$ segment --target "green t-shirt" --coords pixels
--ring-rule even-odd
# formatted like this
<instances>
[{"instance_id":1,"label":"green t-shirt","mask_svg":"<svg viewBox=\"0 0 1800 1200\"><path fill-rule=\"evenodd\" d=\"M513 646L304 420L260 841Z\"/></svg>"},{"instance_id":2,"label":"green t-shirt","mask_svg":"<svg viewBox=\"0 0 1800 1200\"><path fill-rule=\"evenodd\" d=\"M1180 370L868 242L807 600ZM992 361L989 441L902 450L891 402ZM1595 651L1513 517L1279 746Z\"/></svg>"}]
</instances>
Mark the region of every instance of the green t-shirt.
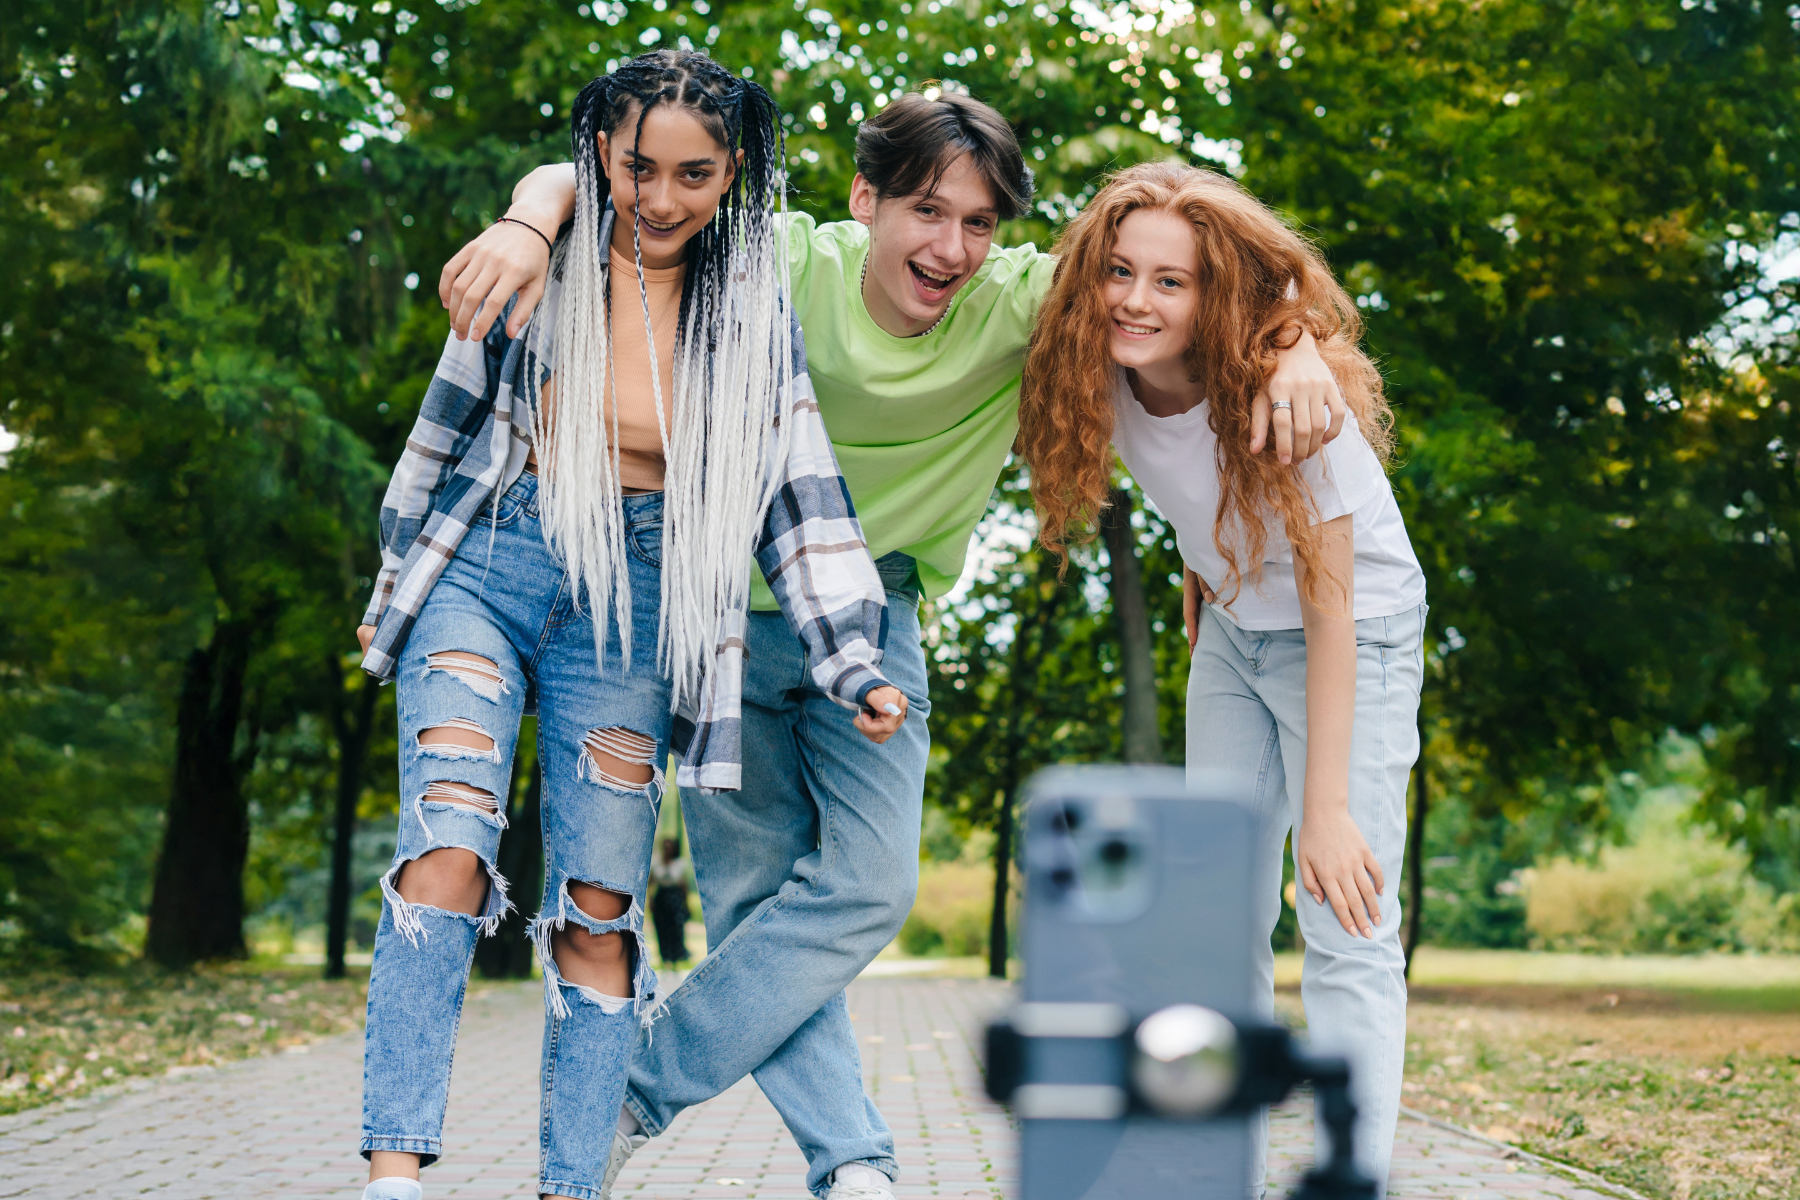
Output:
<instances>
[{"instance_id":1,"label":"green t-shirt","mask_svg":"<svg viewBox=\"0 0 1800 1200\"><path fill-rule=\"evenodd\" d=\"M899 550L916 558L926 599L949 592L961 573L970 541L1015 438L1021 371L1037 307L1051 285L1055 259L1030 245L992 249L982 267L956 295L945 318L931 333L905 339L876 326L861 297L860 278L869 243L867 227L852 221L817 225L804 213L787 217L792 293L806 341L810 377L839 463L874 558ZM776 607L759 572L754 575L753 604L758 610Z\"/></svg>"}]
</instances>

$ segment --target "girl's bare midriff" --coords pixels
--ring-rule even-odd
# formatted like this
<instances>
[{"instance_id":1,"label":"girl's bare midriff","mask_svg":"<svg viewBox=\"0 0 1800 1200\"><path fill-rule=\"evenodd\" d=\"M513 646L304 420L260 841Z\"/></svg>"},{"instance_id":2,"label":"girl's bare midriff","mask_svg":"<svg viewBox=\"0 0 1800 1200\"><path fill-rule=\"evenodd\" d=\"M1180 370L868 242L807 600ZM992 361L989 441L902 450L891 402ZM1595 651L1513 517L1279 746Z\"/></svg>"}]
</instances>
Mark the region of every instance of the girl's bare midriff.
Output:
<instances>
[{"instance_id":1,"label":"girl's bare midriff","mask_svg":"<svg viewBox=\"0 0 1800 1200\"><path fill-rule=\"evenodd\" d=\"M644 318L644 298L648 300L651 327L656 331L656 365L661 387L665 420L672 419L673 365L685 266L643 269L644 295L638 293L636 264L615 249L610 251L611 322L613 387L608 388L607 415L610 436L615 417L621 491L625 496L663 491L665 465L662 433L658 422ZM528 459L527 470L539 470L534 450Z\"/></svg>"}]
</instances>

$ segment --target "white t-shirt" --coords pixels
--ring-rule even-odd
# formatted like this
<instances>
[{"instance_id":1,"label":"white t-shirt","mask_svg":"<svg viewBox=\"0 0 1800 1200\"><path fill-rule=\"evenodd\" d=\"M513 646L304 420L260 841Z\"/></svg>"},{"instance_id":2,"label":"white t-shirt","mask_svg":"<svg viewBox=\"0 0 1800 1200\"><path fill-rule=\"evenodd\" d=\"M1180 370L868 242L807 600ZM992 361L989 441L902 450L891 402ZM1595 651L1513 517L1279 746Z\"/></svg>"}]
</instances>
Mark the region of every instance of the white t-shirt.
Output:
<instances>
[{"instance_id":1,"label":"white t-shirt","mask_svg":"<svg viewBox=\"0 0 1800 1200\"><path fill-rule=\"evenodd\" d=\"M1352 513L1354 557L1353 610L1356 619L1390 616L1416 608L1425 598L1425 581L1383 468L1358 427L1354 414L1347 415L1340 435L1298 468L1311 492L1321 523ZM1116 390L1113 443L1124 465L1159 511L1174 525L1183 561L1217 591L1229 577L1227 565L1215 546L1213 534L1220 494L1216 436L1208 423L1209 403L1172 417L1152 417L1137 401L1121 369ZM1282 521L1272 513L1266 516L1267 536L1260 585L1250 583L1241 537L1236 546L1242 581L1237 596L1219 595L1223 610L1241 629L1262 631L1300 628L1303 624L1293 565L1293 552Z\"/></svg>"}]
</instances>

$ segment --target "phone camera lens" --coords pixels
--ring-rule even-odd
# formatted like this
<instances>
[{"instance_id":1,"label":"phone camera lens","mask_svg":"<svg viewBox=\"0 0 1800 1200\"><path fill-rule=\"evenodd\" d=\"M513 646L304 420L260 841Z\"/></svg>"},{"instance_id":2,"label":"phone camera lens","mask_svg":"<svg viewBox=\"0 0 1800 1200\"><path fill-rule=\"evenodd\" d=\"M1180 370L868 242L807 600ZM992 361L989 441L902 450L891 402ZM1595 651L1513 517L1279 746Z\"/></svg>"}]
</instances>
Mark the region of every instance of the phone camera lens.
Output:
<instances>
[{"instance_id":1,"label":"phone camera lens","mask_svg":"<svg viewBox=\"0 0 1800 1200\"><path fill-rule=\"evenodd\" d=\"M1100 858L1109 866L1116 868L1124 865L1131 856L1131 848L1125 841L1114 839L1103 843L1099 849Z\"/></svg>"}]
</instances>

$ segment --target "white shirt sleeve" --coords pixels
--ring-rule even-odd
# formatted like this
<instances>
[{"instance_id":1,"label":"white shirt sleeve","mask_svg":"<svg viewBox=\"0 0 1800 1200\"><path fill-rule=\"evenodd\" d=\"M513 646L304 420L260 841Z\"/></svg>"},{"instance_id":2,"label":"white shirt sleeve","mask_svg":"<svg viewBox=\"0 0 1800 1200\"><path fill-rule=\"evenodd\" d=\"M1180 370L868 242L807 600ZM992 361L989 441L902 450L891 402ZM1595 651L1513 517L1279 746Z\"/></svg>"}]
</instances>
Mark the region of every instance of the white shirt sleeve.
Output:
<instances>
[{"instance_id":1,"label":"white shirt sleeve","mask_svg":"<svg viewBox=\"0 0 1800 1200\"><path fill-rule=\"evenodd\" d=\"M1301 476L1311 491L1317 511L1316 523L1324 523L1356 511L1378 495L1384 480L1384 472L1372 449L1361 433L1354 413L1346 413L1345 422L1338 438L1327 444L1319 454L1301 464Z\"/></svg>"}]
</instances>

